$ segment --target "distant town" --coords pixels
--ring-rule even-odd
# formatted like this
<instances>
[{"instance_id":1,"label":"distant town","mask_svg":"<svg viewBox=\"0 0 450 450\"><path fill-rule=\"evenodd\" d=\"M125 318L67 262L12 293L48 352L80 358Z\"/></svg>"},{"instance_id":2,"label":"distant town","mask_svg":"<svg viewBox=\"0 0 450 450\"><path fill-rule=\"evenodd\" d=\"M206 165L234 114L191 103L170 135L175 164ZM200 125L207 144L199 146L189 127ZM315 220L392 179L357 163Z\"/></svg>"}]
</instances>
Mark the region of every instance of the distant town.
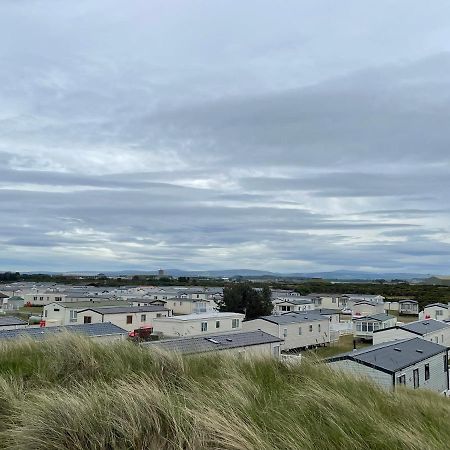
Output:
<instances>
[{"instance_id":1,"label":"distant town","mask_svg":"<svg viewBox=\"0 0 450 450\"><path fill-rule=\"evenodd\" d=\"M152 278L137 275L119 279L101 274L94 276L67 277L67 283L48 281L4 281L8 278L19 279L30 276L10 273L3 274L0 286L0 341L18 340L24 337L37 340L67 332L86 336L98 342L130 340L141 346L184 354L219 352L241 356L257 355L301 363L302 357L312 353L333 368L368 377L384 388L393 389L401 385L447 394L449 390L448 365L448 348L450 344L450 303L446 302L447 287L414 286L409 283L332 284L322 280L322 286L346 292L304 292L317 285L317 279L288 288L272 283L239 278L215 280L168 276L162 269ZM416 288L419 298L426 289L443 293L433 301L400 295ZM384 289L392 294L366 293L372 289ZM352 291L358 285L362 291ZM153 283L139 283L146 280Z\"/></svg>"}]
</instances>

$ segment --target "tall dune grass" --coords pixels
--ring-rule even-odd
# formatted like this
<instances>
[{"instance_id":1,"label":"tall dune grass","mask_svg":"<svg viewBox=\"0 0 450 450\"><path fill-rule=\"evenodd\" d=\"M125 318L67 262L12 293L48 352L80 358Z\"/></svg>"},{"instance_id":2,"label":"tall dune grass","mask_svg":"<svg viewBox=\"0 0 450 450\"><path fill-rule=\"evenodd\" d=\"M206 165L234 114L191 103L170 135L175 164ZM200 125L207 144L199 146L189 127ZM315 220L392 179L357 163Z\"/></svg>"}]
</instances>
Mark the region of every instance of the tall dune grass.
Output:
<instances>
[{"instance_id":1,"label":"tall dune grass","mask_svg":"<svg viewBox=\"0 0 450 450\"><path fill-rule=\"evenodd\" d=\"M299 449L446 449L450 447L450 400L431 393L405 390L393 394L383 391L366 381L352 378L311 361L305 361L299 366L287 366L274 360L246 360L217 355L186 357L152 351L126 343L100 345L81 337L62 336L39 343L26 340L13 343L0 344L0 448L44 450L129 449L195 450L210 449L246 450Z\"/></svg>"}]
</instances>

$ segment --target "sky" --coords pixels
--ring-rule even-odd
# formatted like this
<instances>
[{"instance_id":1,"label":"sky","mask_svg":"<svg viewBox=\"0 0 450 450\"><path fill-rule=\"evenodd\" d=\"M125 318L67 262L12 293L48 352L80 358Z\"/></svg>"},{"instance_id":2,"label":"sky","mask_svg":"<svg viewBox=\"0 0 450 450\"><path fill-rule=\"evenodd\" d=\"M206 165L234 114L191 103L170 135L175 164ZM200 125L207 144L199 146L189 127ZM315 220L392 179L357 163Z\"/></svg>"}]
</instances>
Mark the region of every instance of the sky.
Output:
<instances>
[{"instance_id":1,"label":"sky","mask_svg":"<svg viewBox=\"0 0 450 450\"><path fill-rule=\"evenodd\" d=\"M244 268L290 273L345 270L450 274L450 2L444 0L305 1L153 0L1 0L0 9L0 270L37 271L115 270L177 268L190 270Z\"/></svg>"}]
</instances>

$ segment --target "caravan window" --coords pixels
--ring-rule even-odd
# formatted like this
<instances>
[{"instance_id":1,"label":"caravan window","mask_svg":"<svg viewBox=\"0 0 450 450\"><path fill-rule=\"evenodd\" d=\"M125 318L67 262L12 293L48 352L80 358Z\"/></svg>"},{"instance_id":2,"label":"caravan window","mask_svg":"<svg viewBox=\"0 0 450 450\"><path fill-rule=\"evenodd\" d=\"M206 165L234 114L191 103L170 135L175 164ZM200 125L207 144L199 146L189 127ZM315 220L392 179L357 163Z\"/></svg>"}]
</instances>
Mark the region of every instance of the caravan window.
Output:
<instances>
[{"instance_id":1,"label":"caravan window","mask_svg":"<svg viewBox=\"0 0 450 450\"><path fill-rule=\"evenodd\" d=\"M419 369L414 369L413 372L413 377L414 389L415 389L419 388L420 384L419 379Z\"/></svg>"},{"instance_id":2,"label":"caravan window","mask_svg":"<svg viewBox=\"0 0 450 450\"><path fill-rule=\"evenodd\" d=\"M430 377L430 368L429 364L426 364L425 367L425 380L428 380Z\"/></svg>"}]
</instances>

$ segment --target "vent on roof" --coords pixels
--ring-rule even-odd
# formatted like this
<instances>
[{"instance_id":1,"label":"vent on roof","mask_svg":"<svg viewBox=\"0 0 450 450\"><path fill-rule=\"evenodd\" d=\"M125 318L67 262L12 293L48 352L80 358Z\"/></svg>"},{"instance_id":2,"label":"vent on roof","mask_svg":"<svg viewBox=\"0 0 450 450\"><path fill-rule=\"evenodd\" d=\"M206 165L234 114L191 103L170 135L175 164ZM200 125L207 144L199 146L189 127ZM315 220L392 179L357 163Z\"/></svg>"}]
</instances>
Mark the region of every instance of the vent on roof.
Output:
<instances>
[{"instance_id":1,"label":"vent on roof","mask_svg":"<svg viewBox=\"0 0 450 450\"><path fill-rule=\"evenodd\" d=\"M219 344L220 343L216 340L212 338L205 338L206 340L210 342L215 344Z\"/></svg>"},{"instance_id":2,"label":"vent on roof","mask_svg":"<svg viewBox=\"0 0 450 450\"><path fill-rule=\"evenodd\" d=\"M423 353L423 350L419 349L416 349L416 352L421 353Z\"/></svg>"},{"instance_id":3,"label":"vent on roof","mask_svg":"<svg viewBox=\"0 0 450 450\"><path fill-rule=\"evenodd\" d=\"M423 325L427 325L430 323L428 322L422 322Z\"/></svg>"},{"instance_id":4,"label":"vent on roof","mask_svg":"<svg viewBox=\"0 0 450 450\"><path fill-rule=\"evenodd\" d=\"M394 351L402 352L401 351L401 349L397 347L393 349L395 350Z\"/></svg>"},{"instance_id":5,"label":"vent on roof","mask_svg":"<svg viewBox=\"0 0 450 450\"><path fill-rule=\"evenodd\" d=\"M226 338L226 341L230 342L234 341L230 338Z\"/></svg>"}]
</instances>

